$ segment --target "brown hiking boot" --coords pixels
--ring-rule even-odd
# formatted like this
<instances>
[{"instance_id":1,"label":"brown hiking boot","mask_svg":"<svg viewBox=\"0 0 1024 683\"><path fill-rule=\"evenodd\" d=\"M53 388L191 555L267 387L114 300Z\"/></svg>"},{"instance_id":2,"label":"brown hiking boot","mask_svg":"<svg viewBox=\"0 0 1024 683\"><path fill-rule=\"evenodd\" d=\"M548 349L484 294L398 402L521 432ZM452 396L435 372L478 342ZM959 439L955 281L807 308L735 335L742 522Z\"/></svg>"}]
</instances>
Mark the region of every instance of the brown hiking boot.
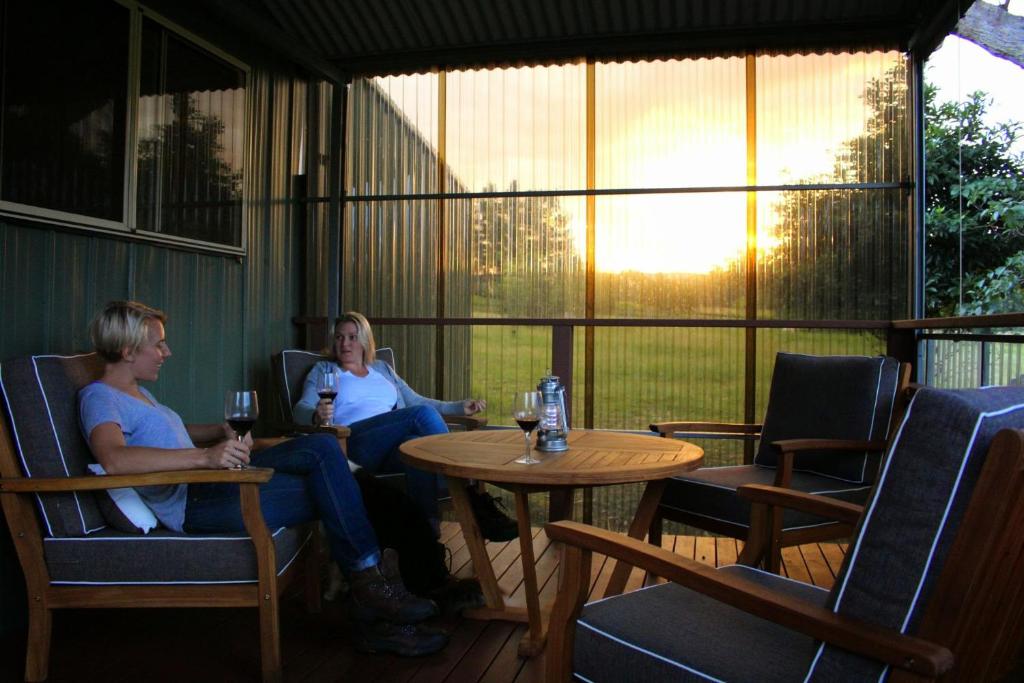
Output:
<instances>
[{"instance_id":1,"label":"brown hiking boot","mask_svg":"<svg viewBox=\"0 0 1024 683\"><path fill-rule=\"evenodd\" d=\"M504 505L501 500L494 497L489 494L477 491L475 487L467 487L471 506L482 536L488 541L499 542L511 541L518 537L518 527L516 521L510 518L504 511Z\"/></svg>"},{"instance_id":2,"label":"brown hiking boot","mask_svg":"<svg viewBox=\"0 0 1024 683\"><path fill-rule=\"evenodd\" d=\"M391 548L383 550L380 564L368 569L352 573L350 579L354 618L361 621L373 622L382 620L405 624L415 623L439 614L438 606L431 600L420 598L410 593L405 587L398 570L398 554Z\"/></svg>"}]
</instances>

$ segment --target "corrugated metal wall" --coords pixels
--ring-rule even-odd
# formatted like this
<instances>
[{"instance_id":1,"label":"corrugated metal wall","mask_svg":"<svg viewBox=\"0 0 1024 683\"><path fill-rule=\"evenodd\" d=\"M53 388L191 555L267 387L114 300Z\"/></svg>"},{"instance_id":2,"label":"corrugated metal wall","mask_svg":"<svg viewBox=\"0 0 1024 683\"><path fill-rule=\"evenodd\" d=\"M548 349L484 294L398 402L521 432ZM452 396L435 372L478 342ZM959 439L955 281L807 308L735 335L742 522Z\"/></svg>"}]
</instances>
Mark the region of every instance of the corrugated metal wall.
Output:
<instances>
[{"instance_id":1,"label":"corrugated metal wall","mask_svg":"<svg viewBox=\"0 0 1024 683\"><path fill-rule=\"evenodd\" d=\"M243 257L216 255L25 220L0 217L0 360L31 354L67 354L91 350L86 327L97 309L108 300L134 297L169 313L168 339L174 355L152 389L159 399L179 412L187 423L221 421L225 390L254 387L260 394L263 412L259 431L273 415L274 400L269 374L269 354L300 343L291 317L318 309L316 262L310 264L315 273L306 284L305 249L322 249L327 229L327 204L310 205L308 212L293 209L294 175L307 171L314 175L308 194L326 196L326 170L329 166L330 87L316 83L318 113L307 130L308 84L286 64L271 64L260 50L247 45L256 63L249 83L244 216L248 253ZM0 519L0 635L25 627L24 585L4 521Z\"/></svg>"},{"instance_id":2,"label":"corrugated metal wall","mask_svg":"<svg viewBox=\"0 0 1024 683\"><path fill-rule=\"evenodd\" d=\"M250 115L247 221L248 253L242 258L195 252L65 229L41 223L0 219L0 359L39 353L71 353L91 350L86 326L98 307L110 299L134 298L168 312L167 338L174 355L153 390L159 399L181 413L186 422L220 421L224 391L252 387L262 394L265 417L273 404L268 374L270 353L299 344L292 318L301 311L304 277L302 236L298 231L289 199L293 169L293 129L305 119L305 84L291 79L254 71L249 97Z\"/></svg>"}]
</instances>

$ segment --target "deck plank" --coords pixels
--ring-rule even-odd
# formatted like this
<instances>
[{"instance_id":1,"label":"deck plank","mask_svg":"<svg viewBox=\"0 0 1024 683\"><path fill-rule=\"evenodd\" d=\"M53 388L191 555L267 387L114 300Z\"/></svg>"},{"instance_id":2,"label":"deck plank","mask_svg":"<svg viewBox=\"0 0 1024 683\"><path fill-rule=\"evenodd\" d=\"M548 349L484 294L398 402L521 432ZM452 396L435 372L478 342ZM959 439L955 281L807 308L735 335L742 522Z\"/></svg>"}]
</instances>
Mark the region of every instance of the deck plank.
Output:
<instances>
[{"instance_id":1,"label":"deck plank","mask_svg":"<svg viewBox=\"0 0 1024 683\"><path fill-rule=\"evenodd\" d=\"M67 610L55 614L50 681L102 681L144 678L155 682L193 680L198 670L206 680L251 681L259 676L258 629L253 609L139 610ZM353 648L345 601L326 602L321 614L306 614L297 589L282 599L281 631L285 681L307 683L357 681L391 683L536 683L542 680L543 656L527 661L518 658L518 645L526 625L496 621L490 622L447 616L433 622L451 633L450 646L434 656L412 659L359 653ZM785 574L828 588L833 584L846 550L845 544L821 543L787 549L783 554ZM719 566L734 563L741 546L735 539L664 535L662 547L688 558ZM512 602L522 602L523 585L519 545L515 542L485 544L501 586ZM550 603L558 591L559 550L539 527L534 530L533 542L542 606ZM23 633L0 643L0 680L20 680L24 658ZM453 571L461 577L471 576L473 570L460 530L455 523L442 524L442 537L452 551ZM592 556L591 599L602 596L614 563L597 554ZM626 586L631 589L642 586L643 574L635 569Z\"/></svg>"}]
</instances>

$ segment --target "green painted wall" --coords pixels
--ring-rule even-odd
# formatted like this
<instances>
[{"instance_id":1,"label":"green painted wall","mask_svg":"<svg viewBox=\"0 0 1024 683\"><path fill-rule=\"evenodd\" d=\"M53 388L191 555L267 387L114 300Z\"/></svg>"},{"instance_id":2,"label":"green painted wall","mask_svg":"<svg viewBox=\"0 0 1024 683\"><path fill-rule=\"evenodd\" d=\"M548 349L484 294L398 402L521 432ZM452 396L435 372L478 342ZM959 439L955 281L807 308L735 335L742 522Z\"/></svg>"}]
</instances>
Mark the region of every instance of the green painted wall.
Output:
<instances>
[{"instance_id":1,"label":"green painted wall","mask_svg":"<svg viewBox=\"0 0 1024 683\"><path fill-rule=\"evenodd\" d=\"M0 216L0 360L31 354L69 354L91 350L86 327L97 310L106 300L131 298L162 309L168 314L167 336L173 355L151 389L160 401L177 410L186 422L221 421L224 391L252 387L260 393L263 415L256 433L265 432L275 401L269 375L269 355L283 348L300 346L299 332L290 320L303 312L305 227L296 224L290 204L293 117L302 116L301 88L291 77L260 77L254 79L255 105L252 146L256 160L247 182L251 188L247 211L248 251L243 258L202 253ZM0 522L0 635L25 627L24 583L4 521Z\"/></svg>"}]
</instances>

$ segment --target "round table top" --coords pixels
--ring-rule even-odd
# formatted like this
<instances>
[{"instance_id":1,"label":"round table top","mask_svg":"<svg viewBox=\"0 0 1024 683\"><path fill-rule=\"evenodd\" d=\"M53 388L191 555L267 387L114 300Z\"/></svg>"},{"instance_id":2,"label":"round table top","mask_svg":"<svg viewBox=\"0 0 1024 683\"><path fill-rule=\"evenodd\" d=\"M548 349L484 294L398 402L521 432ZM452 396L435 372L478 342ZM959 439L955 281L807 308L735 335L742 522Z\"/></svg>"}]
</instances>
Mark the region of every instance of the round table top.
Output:
<instances>
[{"instance_id":1,"label":"round table top","mask_svg":"<svg viewBox=\"0 0 1024 683\"><path fill-rule=\"evenodd\" d=\"M449 476L499 483L524 484L543 486L587 486L639 482L664 478L695 469L703 461L703 449L691 443L678 439L610 431L576 429L569 432L569 450L558 453L533 452L542 462L533 466L513 462L524 454L523 433L517 429L457 432L418 438L404 443L400 448L404 460L415 467Z\"/></svg>"}]
</instances>

